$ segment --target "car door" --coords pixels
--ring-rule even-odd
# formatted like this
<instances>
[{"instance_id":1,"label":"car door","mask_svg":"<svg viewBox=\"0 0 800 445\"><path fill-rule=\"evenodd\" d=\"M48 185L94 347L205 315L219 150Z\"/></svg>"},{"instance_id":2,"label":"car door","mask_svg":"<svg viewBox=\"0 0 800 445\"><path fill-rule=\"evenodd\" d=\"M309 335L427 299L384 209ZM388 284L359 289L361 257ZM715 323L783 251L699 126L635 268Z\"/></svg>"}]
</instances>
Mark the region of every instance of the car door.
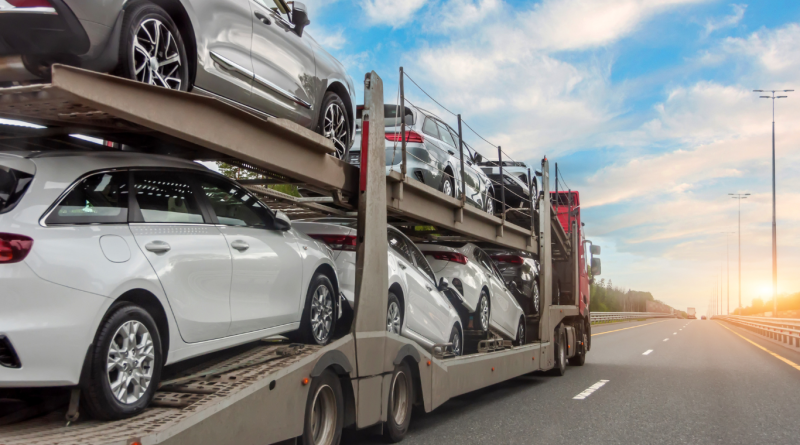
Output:
<instances>
[{"instance_id":1,"label":"car door","mask_svg":"<svg viewBox=\"0 0 800 445\"><path fill-rule=\"evenodd\" d=\"M450 312L451 306L448 300L438 289L436 285L436 277L431 267L423 254L416 245L409 240L407 240L410 250L415 261L416 271L422 278L427 293L428 303L430 310L430 318L433 324L433 331L437 337L434 339L436 343L446 343L449 339L449 335L452 329L450 322Z\"/></svg>"},{"instance_id":2,"label":"car door","mask_svg":"<svg viewBox=\"0 0 800 445\"><path fill-rule=\"evenodd\" d=\"M197 0L186 0L187 8L201 26L194 28L198 55L198 67L194 83L195 87L243 104L249 104L253 77L251 54L253 21L249 0L229 0L219 1Z\"/></svg>"},{"instance_id":3,"label":"car door","mask_svg":"<svg viewBox=\"0 0 800 445\"><path fill-rule=\"evenodd\" d=\"M259 200L231 181L207 174L197 174L197 180L211 211L211 216L227 242L233 262L230 295L231 324L227 335L234 335L288 324L299 320L301 297L301 289L303 281L301 249L293 232L272 229L272 214Z\"/></svg>"},{"instance_id":4,"label":"car door","mask_svg":"<svg viewBox=\"0 0 800 445\"><path fill-rule=\"evenodd\" d=\"M252 43L252 61L254 72L253 87L250 106L275 116L289 119L307 128L314 127L316 112L314 105L318 83L316 77L315 59L310 39L297 35L286 11L282 11L282 2L275 0L250 0L252 11L253 38Z\"/></svg>"},{"instance_id":5,"label":"car door","mask_svg":"<svg viewBox=\"0 0 800 445\"><path fill-rule=\"evenodd\" d=\"M192 184L187 174L179 171L160 170L156 171L136 171L132 172L134 197L132 203L130 228L138 245L152 266L161 283L176 319L182 339L190 343L220 338L227 335L231 319L229 299L232 273L231 256L224 236L214 225L200 203L198 190Z\"/></svg>"},{"instance_id":6,"label":"car door","mask_svg":"<svg viewBox=\"0 0 800 445\"><path fill-rule=\"evenodd\" d=\"M405 323L407 328L435 343L438 336L433 328L433 322L430 316L430 307L427 289L421 275L415 269L414 260L405 237L394 229L389 228L387 232L389 247L397 253L397 262L406 285L407 296L405 295L406 302Z\"/></svg>"}]
</instances>

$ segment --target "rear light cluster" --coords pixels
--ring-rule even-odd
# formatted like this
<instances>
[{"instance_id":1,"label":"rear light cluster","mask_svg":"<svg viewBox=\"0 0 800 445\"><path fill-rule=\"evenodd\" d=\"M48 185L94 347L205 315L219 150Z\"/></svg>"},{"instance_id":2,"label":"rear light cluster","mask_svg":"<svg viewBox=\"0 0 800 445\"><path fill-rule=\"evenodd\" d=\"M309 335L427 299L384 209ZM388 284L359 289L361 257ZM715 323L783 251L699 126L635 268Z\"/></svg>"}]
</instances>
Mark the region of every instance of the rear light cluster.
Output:
<instances>
[{"instance_id":1,"label":"rear light cluster","mask_svg":"<svg viewBox=\"0 0 800 445\"><path fill-rule=\"evenodd\" d=\"M465 255L458 253L454 252L436 251L428 251L423 254L427 256L432 256L434 259L439 260L459 263L462 264L467 264L468 259Z\"/></svg>"},{"instance_id":2,"label":"rear light cluster","mask_svg":"<svg viewBox=\"0 0 800 445\"><path fill-rule=\"evenodd\" d=\"M520 265L524 263L524 258L520 256L516 255L492 255L491 257L494 261L502 263L506 263Z\"/></svg>"},{"instance_id":3,"label":"rear light cluster","mask_svg":"<svg viewBox=\"0 0 800 445\"><path fill-rule=\"evenodd\" d=\"M416 132L412 131L406 131L406 142L411 143L423 143L424 141L423 136ZM386 140L396 142L402 142L402 133L385 133Z\"/></svg>"},{"instance_id":4,"label":"rear light cluster","mask_svg":"<svg viewBox=\"0 0 800 445\"><path fill-rule=\"evenodd\" d=\"M16 263L25 259L32 247L34 240L26 236L6 233L0 233L0 264L9 263Z\"/></svg>"},{"instance_id":5,"label":"rear light cluster","mask_svg":"<svg viewBox=\"0 0 800 445\"><path fill-rule=\"evenodd\" d=\"M313 234L312 234L311 237L324 242L334 250L349 251L356 251L356 243L357 241L356 236L342 235Z\"/></svg>"},{"instance_id":6,"label":"rear light cluster","mask_svg":"<svg viewBox=\"0 0 800 445\"><path fill-rule=\"evenodd\" d=\"M52 7L52 5L49 1L45 0L5 0L13 6L20 8L46 7Z\"/></svg>"}]
</instances>

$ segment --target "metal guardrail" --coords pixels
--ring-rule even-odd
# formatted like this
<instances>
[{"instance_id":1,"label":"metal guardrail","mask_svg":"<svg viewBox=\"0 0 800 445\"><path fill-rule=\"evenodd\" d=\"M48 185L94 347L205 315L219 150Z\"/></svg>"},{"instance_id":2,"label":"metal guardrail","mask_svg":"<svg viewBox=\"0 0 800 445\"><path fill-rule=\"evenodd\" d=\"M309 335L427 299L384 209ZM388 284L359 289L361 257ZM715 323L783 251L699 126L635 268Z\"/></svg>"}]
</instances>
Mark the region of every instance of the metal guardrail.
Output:
<instances>
[{"instance_id":1,"label":"metal guardrail","mask_svg":"<svg viewBox=\"0 0 800 445\"><path fill-rule=\"evenodd\" d=\"M800 319L775 318L770 317L740 316L729 315L725 316L712 316L711 319L726 321L737 325L773 340L796 348L800 348Z\"/></svg>"},{"instance_id":2,"label":"metal guardrail","mask_svg":"<svg viewBox=\"0 0 800 445\"><path fill-rule=\"evenodd\" d=\"M663 313L639 312L594 312L590 314L590 319L591 323L634 319L651 318L674 318L676 315Z\"/></svg>"}]
</instances>

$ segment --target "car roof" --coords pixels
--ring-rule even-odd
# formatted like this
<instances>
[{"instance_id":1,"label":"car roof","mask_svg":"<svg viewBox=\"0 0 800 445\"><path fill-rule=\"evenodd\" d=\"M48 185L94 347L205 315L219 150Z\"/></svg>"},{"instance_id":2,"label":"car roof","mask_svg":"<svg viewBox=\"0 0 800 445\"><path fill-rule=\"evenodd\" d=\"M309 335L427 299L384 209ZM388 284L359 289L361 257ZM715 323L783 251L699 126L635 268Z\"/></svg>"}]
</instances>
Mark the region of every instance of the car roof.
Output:
<instances>
[{"instance_id":1,"label":"car roof","mask_svg":"<svg viewBox=\"0 0 800 445\"><path fill-rule=\"evenodd\" d=\"M62 150L0 150L0 154L28 159L38 165L63 164L65 160L75 160L80 159L80 163L76 163L75 170L83 169L89 171L101 168L154 167L180 168L195 169L201 171L209 171L207 167L190 160L164 155L149 154L139 152L112 150Z\"/></svg>"}]
</instances>

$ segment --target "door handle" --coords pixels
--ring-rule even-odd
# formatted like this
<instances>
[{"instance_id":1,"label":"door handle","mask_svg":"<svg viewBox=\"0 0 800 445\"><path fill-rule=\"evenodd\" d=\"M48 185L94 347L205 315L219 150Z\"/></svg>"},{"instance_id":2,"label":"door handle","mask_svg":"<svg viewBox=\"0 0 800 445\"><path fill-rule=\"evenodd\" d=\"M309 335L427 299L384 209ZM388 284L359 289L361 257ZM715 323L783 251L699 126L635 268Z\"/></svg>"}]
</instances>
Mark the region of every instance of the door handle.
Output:
<instances>
[{"instance_id":1,"label":"door handle","mask_svg":"<svg viewBox=\"0 0 800 445\"><path fill-rule=\"evenodd\" d=\"M244 251L248 249L249 248L249 244L244 241L240 240L236 240L231 243L231 247L239 251Z\"/></svg>"},{"instance_id":2,"label":"door handle","mask_svg":"<svg viewBox=\"0 0 800 445\"><path fill-rule=\"evenodd\" d=\"M402 263L398 263L399 267L404 270L408 267L406 266Z\"/></svg>"},{"instance_id":3,"label":"door handle","mask_svg":"<svg viewBox=\"0 0 800 445\"><path fill-rule=\"evenodd\" d=\"M263 14L259 12L255 12L254 14L259 21L266 25L271 25L271 23L272 23L268 17Z\"/></svg>"},{"instance_id":4,"label":"door handle","mask_svg":"<svg viewBox=\"0 0 800 445\"><path fill-rule=\"evenodd\" d=\"M171 246L167 243L163 241L157 241L153 241L145 245L145 249L152 252L157 253L164 253L170 250Z\"/></svg>"},{"instance_id":5,"label":"door handle","mask_svg":"<svg viewBox=\"0 0 800 445\"><path fill-rule=\"evenodd\" d=\"M431 291L434 289L428 285L426 285L426 289L429 291Z\"/></svg>"}]
</instances>

